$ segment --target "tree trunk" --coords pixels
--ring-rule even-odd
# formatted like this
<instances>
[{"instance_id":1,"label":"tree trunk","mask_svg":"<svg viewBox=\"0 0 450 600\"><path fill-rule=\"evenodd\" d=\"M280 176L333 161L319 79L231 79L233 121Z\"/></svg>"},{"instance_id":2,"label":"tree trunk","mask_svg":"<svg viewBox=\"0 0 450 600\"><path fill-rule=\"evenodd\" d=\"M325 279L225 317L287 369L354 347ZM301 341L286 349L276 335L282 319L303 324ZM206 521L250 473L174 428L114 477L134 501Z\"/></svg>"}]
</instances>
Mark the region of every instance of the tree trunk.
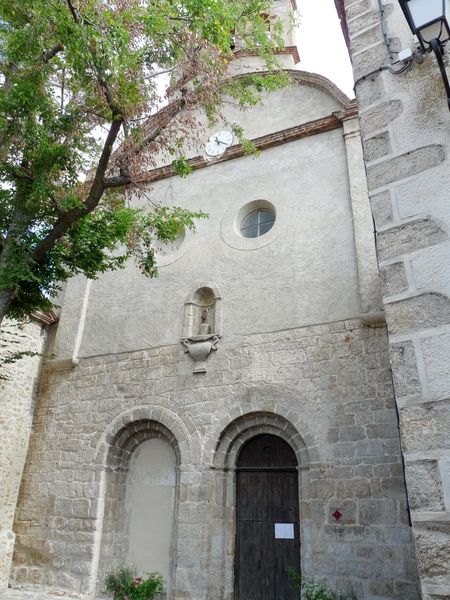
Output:
<instances>
[{"instance_id":1,"label":"tree trunk","mask_svg":"<svg viewBox=\"0 0 450 600\"><path fill-rule=\"evenodd\" d=\"M4 291L0 291L0 326L5 316L11 302L14 296L14 294L12 290L2 290Z\"/></svg>"}]
</instances>

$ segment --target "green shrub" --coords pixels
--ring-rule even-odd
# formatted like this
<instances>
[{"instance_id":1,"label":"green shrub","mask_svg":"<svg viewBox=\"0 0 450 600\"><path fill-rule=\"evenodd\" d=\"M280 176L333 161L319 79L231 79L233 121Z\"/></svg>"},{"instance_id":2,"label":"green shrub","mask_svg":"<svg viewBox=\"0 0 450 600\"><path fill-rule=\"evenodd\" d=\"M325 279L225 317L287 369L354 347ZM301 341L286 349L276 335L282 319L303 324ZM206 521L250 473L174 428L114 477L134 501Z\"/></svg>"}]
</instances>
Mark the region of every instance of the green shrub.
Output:
<instances>
[{"instance_id":1,"label":"green shrub","mask_svg":"<svg viewBox=\"0 0 450 600\"><path fill-rule=\"evenodd\" d=\"M288 573L291 585L291 587L299 592L298 598L302 600L358 600L357 596L354 590L351 589L347 591L334 591L319 581L313 578L307 578L302 576L294 569L289 569Z\"/></svg>"},{"instance_id":2,"label":"green shrub","mask_svg":"<svg viewBox=\"0 0 450 600\"><path fill-rule=\"evenodd\" d=\"M105 587L107 591L113 594L114 600L151 600L155 598L157 594L164 591L163 579L161 575L157 573L148 573L145 578L138 577L134 569L126 566L121 566L114 570L109 571L105 578Z\"/></svg>"}]
</instances>

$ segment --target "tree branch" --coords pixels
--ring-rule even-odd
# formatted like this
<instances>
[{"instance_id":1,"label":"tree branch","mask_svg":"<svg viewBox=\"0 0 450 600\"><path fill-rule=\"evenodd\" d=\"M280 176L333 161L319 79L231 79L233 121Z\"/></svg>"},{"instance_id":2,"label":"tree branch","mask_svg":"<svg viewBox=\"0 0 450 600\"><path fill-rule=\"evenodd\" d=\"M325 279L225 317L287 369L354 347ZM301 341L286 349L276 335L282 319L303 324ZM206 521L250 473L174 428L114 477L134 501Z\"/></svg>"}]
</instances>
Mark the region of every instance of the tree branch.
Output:
<instances>
[{"instance_id":1,"label":"tree branch","mask_svg":"<svg viewBox=\"0 0 450 600\"><path fill-rule=\"evenodd\" d=\"M43 262L47 253L53 246L68 230L74 223L94 210L100 201L105 188L105 174L112 151L113 146L115 142L123 122L122 118L116 115L116 117L111 124L108 135L105 141L92 184L87 198L82 207L78 207L66 212L60 217L51 230L35 249L31 256L32 261L39 264Z\"/></svg>"},{"instance_id":2,"label":"tree branch","mask_svg":"<svg viewBox=\"0 0 450 600\"><path fill-rule=\"evenodd\" d=\"M122 187L128 185L133 182L127 167L125 163L120 169L120 175L112 177L105 178L103 184L105 189L112 188Z\"/></svg>"},{"instance_id":3,"label":"tree branch","mask_svg":"<svg viewBox=\"0 0 450 600\"><path fill-rule=\"evenodd\" d=\"M64 49L64 46L60 43L58 43L52 48L48 50L43 54L43 58L42 58L44 63L48 63L51 59Z\"/></svg>"},{"instance_id":4,"label":"tree branch","mask_svg":"<svg viewBox=\"0 0 450 600\"><path fill-rule=\"evenodd\" d=\"M74 6L73 5L71 0L66 0L66 3L70 11L75 22L78 23L79 19L76 11Z\"/></svg>"},{"instance_id":5,"label":"tree branch","mask_svg":"<svg viewBox=\"0 0 450 600\"><path fill-rule=\"evenodd\" d=\"M107 189L114 188L123 187L132 183L132 179L131 176L126 177L122 176L117 176L115 177L110 177L105 179L104 182L104 188Z\"/></svg>"},{"instance_id":6,"label":"tree branch","mask_svg":"<svg viewBox=\"0 0 450 600\"><path fill-rule=\"evenodd\" d=\"M185 98L180 98L169 104L163 108L157 113L149 118L148 122L143 126L145 129L144 134L138 145L134 148L134 155L136 153L156 139L169 124L186 106L186 102Z\"/></svg>"}]
</instances>

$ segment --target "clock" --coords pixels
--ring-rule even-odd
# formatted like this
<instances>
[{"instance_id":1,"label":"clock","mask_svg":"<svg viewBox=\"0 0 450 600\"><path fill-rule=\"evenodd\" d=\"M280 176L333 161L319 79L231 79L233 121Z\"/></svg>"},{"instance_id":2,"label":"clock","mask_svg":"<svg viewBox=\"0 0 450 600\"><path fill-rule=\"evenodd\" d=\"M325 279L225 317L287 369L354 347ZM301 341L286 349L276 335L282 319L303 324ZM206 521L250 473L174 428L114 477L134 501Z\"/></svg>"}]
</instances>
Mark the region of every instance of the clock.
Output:
<instances>
[{"instance_id":1,"label":"clock","mask_svg":"<svg viewBox=\"0 0 450 600\"><path fill-rule=\"evenodd\" d=\"M205 146L205 151L208 157L213 158L219 156L224 153L227 148L232 145L233 141L233 134L228 131L224 130L216 133L211 136Z\"/></svg>"}]
</instances>

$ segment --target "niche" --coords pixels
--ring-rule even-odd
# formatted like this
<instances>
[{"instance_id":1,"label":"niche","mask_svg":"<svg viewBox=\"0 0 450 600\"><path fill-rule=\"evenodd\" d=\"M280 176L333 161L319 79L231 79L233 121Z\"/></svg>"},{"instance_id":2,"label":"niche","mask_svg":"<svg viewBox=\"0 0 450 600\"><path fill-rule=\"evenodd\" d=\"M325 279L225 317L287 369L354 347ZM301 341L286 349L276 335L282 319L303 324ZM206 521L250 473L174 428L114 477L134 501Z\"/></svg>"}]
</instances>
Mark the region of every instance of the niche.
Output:
<instances>
[{"instance_id":1,"label":"niche","mask_svg":"<svg viewBox=\"0 0 450 600\"><path fill-rule=\"evenodd\" d=\"M205 336L214 335L221 336L221 296L217 287L213 284L206 284L197 288L195 292L189 296L185 303L184 318L183 338L194 338L200 336Z\"/></svg>"},{"instance_id":2,"label":"niche","mask_svg":"<svg viewBox=\"0 0 450 600\"><path fill-rule=\"evenodd\" d=\"M194 335L201 335L199 336L208 335L214 333L215 311L215 298L212 289L207 287L199 288L195 293L193 306L194 316Z\"/></svg>"},{"instance_id":3,"label":"niche","mask_svg":"<svg viewBox=\"0 0 450 600\"><path fill-rule=\"evenodd\" d=\"M211 283L200 285L192 295L186 300L184 308L184 321L182 343L185 347L185 351L190 354L195 363L194 369L194 373L202 373L206 372L206 360L212 350L218 350L218 341L222 335L221 326L221 296L217 286Z\"/></svg>"}]
</instances>

